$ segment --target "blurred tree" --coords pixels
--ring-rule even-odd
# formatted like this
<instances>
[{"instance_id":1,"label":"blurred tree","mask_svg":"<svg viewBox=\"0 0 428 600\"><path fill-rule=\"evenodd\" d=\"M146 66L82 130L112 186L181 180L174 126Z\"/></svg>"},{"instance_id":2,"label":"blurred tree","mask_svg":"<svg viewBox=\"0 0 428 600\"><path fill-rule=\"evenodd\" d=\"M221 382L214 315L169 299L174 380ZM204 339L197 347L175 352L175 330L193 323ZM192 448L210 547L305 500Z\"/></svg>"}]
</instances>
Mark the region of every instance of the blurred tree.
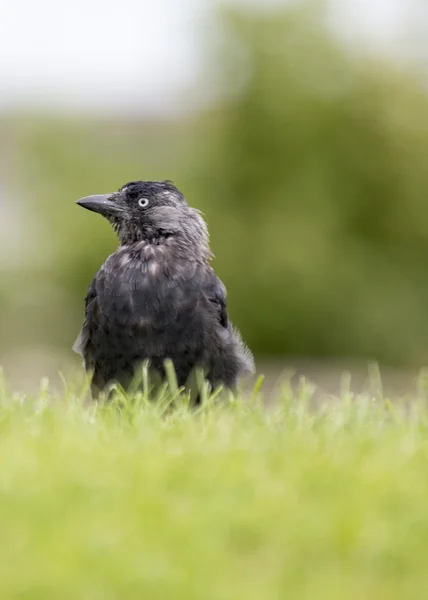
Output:
<instances>
[{"instance_id":1,"label":"blurred tree","mask_svg":"<svg viewBox=\"0 0 428 600\"><path fill-rule=\"evenodd\" d=\"M229 222L228 232L219 226L214 240L219 266L229 285L231 306L255 350L265 353L296 353L310 355L372 355L392 362L411 362L426 357L428 328L426 309L428 293L425 259L428 249L428 231L424 222L428 212L424 194L428 181L425 165L428 155L428 102L416 78L398 72L389 64L362 61L347 55L324 26L319 4L309 3L281 12L263 14L238 11L223 14L224 34L219 54L226 101L222 115L219 141L209 156L210 192L219 219Z\"/></svg>"}]
</instances>

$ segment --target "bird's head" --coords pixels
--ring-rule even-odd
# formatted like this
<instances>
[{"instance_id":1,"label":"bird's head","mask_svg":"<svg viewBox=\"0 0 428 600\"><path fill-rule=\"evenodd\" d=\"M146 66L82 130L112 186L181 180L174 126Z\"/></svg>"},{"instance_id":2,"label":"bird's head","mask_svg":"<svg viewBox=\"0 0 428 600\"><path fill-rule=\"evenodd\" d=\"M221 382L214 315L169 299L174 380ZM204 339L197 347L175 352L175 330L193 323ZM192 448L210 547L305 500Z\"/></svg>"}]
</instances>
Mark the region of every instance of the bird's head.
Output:
<instances>
[{"instance_id":1,"label":"bird's head","mask_svg":"<svg viewBox=\"0 0 428 600\"><path fill-rule=\"evenodd\" d=\"M169 181L156 182L152 181L133 181L122 186L117 192L84 197L77 201L79 205L87 209L98 213L108 219L117 233L121 244L128 245L143 240L156 243L169 238L173 238L192 247L204 258L210 258L207 227L199 211L189 206L180 191Z\"/></svg>"}]
</instances>

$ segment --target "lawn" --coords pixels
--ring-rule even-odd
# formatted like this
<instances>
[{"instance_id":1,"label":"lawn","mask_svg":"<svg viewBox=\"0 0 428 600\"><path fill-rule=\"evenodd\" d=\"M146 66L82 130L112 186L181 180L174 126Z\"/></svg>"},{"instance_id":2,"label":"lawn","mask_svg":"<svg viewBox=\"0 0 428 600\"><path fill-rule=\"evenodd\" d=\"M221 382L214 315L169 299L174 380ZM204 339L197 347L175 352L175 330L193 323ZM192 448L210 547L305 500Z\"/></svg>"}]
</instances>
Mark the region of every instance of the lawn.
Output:
<instances>
[{"instance_id":1,"label":"lawn","mask_svg":"<svg viewBox=\"0 0 428 600\"><path fill-rule=\"evenodd\" d=\"M192 411L179 399L172 408L167 397L151 405L142 394L131 400L121 397L109 405L82 404L82 390L67 388L60 399L43 382L38 396L25 398L2 387L0 405L0 599L81 600L139 599L234 600L308 599L329 600L427 598L428 591L428 411L423 388L417 398L393 404L379 395L354 397L345 386L341 398L326 398L311 408L310 387L303 385L294 395L287 386L279 389L274 403L265 409L258 394L247 400L210 401L200 410Z\"/></svg>"}]
</instances>

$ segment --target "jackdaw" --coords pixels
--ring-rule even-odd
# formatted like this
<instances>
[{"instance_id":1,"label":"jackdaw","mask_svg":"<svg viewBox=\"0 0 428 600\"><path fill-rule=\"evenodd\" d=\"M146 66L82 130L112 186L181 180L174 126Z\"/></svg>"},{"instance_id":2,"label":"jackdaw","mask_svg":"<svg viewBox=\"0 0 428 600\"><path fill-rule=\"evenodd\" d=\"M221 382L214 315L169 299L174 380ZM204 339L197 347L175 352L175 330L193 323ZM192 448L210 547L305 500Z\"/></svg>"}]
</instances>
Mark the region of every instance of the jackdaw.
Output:
<instances>
[{"instance_id":1,"label":"jackdaw","mask_svg":"<svg viewBox=\"0 0 428 600\"><path fill-rule=\"evenodd\" d=\"M118 236L120 244L118 250L109 256L93 279L85 299L85 321L73 349L83 356L86 370L92 373L92 392L95 396L110 383L116 382L127 388L143 362L147 360L151 370L162 380L165 376L164 361L169 358L174 366L178 385L187 387L196 367L202 369L211 388L221 385L234 390L239 377L254 371L253 356L229 320L226 305L226 289L209 264L212 257L206 224L199 211L189 206L181 192L169 181L134 181L126 184L115 193L87 196L76 203L107 218Z\"/></svg>"}]
</instances>

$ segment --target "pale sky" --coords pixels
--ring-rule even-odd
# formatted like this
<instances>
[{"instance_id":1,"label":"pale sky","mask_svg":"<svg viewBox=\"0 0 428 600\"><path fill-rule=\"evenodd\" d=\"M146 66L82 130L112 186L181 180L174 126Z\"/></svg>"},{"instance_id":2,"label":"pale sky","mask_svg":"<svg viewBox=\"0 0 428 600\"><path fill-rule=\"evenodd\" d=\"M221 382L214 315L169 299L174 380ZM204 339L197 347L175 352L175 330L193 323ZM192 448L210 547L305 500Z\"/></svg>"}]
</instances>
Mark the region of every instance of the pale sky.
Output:
<instances>
[{"instance_id":1,"label":"pale sky","mask_svg":"<svg viewBox=\"0 0 428 600\"><path fill-rule=\"evenodd\" d=\"M112 110L164 112L177 104L202 67L199 49L210 12L216 6L216 0L4 0L1 8L0 31L0 110L18 106L35 106L56 110ZM382 48L398 37L403 26L411 15L413 0L332 0L335 4L332 20L348 39ZM268 0L235 0L236 2L257 4ZM269 0L278 3L282 0Z\"/></svg>"}]
</instances>

